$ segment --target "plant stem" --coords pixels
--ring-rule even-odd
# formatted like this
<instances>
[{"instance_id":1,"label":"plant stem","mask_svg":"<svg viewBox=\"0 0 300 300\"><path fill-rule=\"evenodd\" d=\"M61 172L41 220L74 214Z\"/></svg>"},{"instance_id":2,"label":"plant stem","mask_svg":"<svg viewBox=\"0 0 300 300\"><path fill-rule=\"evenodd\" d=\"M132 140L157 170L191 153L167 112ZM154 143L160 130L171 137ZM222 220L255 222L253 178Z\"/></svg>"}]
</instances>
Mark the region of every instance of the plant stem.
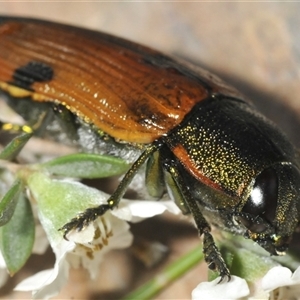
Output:
<instances>
[{"instance_id":1,"label":"plant stem","mask_svg":"<svg viewBox=\"0 0 300 300\"><path fill-rule=\"evenodd\" d=\"M160 292L168 285L183 275L191 269L201 261L203 260L202 247L197 246L197 247L170 265L164 270L154 278L150 280L137 289L126 296L123 300L141 299L145 300L147 299L151 299Z\"/></svg>"}]
</instances>

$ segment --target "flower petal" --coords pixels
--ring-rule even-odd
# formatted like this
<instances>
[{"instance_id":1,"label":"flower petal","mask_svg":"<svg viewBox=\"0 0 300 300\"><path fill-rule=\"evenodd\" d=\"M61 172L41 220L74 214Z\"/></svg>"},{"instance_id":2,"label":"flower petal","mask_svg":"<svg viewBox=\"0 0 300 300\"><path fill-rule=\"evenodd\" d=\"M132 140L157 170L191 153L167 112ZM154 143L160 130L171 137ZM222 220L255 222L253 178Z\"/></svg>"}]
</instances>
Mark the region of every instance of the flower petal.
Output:
<instances>
[{"instance_id":1,"label":"flower petal","mask_svg":"<svg viewBox=\"0 0 300 300\"><path fill-rule=\"evenodd\" d=\"M300 284L300 267L298 267L294 272L292 276L292 281L296 283L296 284Z\"/></svg>"},{"instance_id":2,"label":"flower petal","mask_svg":"<svg viewBox=\"0 0 300 300\"><path fill-rule=\"evenodd\" d=\"M69 265L65 259L66 254L74 248L76 244L65 241L64 240L61 244L59 249L53 249L56 250L56 260L54 268L49 270L45 270L38 273L24 280L15 287L15 290L24 291L32 291L34 299L48 299L58 294L63 285L65 284L68 278L69 270Z\"/></svg>"},{"instance_id":3,"label":"flower petal","mask_svg":"<svg viewBox=\"0 0 300 300\"><path fill-rule=\"evenodd\" d=\"M193 290L192 295L192 300L209 299L211 300L216 299L225 299L229 300L238 299L249 295L250 291L247 284L245 280L241 278L236 276L232 276L230 282L223 282L219 283L220 277L210 282L202 282Z\"/></svg>"},{"instance_id":4,"label":"flower petal","mask_svg":"<svg viewBox=\"0 0 300 300\"><path fill-rule=\"evenodd\" d=\"M92 242L93 238L94 238L95 230L93 222L91 222L88 226L84 228L85 229L80 231L74 230L73 230L67 235L68 240L76 243L83 244Z\"/></svg>"},{"instance_id":5,"label":"flower petal","mask_svg":"<svg viewBox=\"0 0 300 300\"><path fill-rule=\"evenodd\" d=\"M135 222L142 220L140 219L149 218L163 213L167 210L174 214L179 214L180 210L177 206L173 201L157 201L129 200L123 199L121 203L119 208L111 212L116 216L124 220Z\"/></svg>"},{"instance_id":6,"label":"flower petal","mask_svg":"<svg viewBox=\"0 0 300 300\"><path fill-rule=\"evenodd\" d=\"M289 269L285 267L280 266L276 266L269 270L262 280L262 286L263 290L267 291L271 291L279 287L286 286L293 284L292 277L292 271Z\"/></svg>"},{"instance_id":7,"label":"flower petal","mask_svg":"<svg viewBox=\"0 0 300 300\"><path fill-rule=\"evenodd\" d=\"M299 292L300 286L300 267L298 267L294 273L289 269L285 267L279 266L277 266L268 271L268 272L264 277L262 280L262 287L264 291L270 292L278 288L282 288L282 293L280 294L286 294L287 291L294 296ZM288 289L284 289L284 287L289 287ZM291 286L295 286L292 289Z\"/></svg>"}]
</instances>

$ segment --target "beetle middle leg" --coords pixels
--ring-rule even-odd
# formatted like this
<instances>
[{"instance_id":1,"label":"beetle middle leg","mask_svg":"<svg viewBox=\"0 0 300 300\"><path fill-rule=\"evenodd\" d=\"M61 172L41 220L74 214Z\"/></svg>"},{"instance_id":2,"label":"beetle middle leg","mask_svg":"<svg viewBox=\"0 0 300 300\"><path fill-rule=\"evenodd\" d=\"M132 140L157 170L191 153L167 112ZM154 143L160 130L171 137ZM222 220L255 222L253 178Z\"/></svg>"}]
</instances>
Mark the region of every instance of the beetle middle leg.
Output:
<instances>
[{"instance_id":1,"label":"beetle middle leg","mask_svg":"<svg viewBox=\"0 0 300 300\"><path fill-rule=\"evenodd\" d=\"M196 202L191 196L189 191L186 187L186 184L183 180L180 174L178 166L178 162L172 160L165 163L165 167L175 182L171 188L176 189L175 194L180 195L182 199L180 202L185 204L193 216L197 227L198 228L199 236L203 236L203 251L205 259L210 269L218 271L221 277L221 282L226 276L230 281L230 272L224 261L220 252L214 241L213 237L210 232L211 230L209 225L201 212L199 207Z\"/></svg>"}]
</instances>

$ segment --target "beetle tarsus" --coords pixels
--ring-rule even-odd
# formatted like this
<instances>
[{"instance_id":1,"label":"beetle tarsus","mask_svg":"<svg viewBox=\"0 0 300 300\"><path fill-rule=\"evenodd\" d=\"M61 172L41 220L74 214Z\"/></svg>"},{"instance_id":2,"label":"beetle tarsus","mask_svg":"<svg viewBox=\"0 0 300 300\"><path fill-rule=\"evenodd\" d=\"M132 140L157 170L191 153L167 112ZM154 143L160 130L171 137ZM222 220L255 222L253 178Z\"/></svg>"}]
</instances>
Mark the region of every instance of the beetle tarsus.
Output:
<instances>
[{"instance_id":1,"label":"beetle tarsus","mask_svg":"<svg viewBox=\"0 0 300 300\"><path fill-rule=\"evenodd\" d=\"M104 204L97 207L91 208L86 209L85 211L79 214L75 217L69 222L59 229L59 230L64 232L64 236L63 234L64 239L68 240L67 236L68 234L71 230L75 230L80 231L87 227L90 223L94 221L100 216L104 214L105 214L105 212L111 208L108 204Z\"/></svg>"},{"instance_id":2,"label":"beetle tarsus","mask_svg":"<svg viewBox=\"0 0 300 300\"><path fill-rule=\"evenodd\" d=\"M226 277L229 282L231 278L230 272L217 246L216 245L212 236L208 230L206 230L202 233L204 234L203 249L205 260L208 264L209 269L220 272L219 273L221 278L219 282L220 283L224 281Z\"/></svg>"},{"instance_id":3,"label":"beetle tarsus","mask_svg":"<svg viewBox=\"0 0 300 300\"><path fill-rule=\"evenodd\" d=\"M218 283L218 284L224 282L225 282L225 280L226 278L228 283L231 279L231 276L229 271L227 267L225 268L227 269L220 271L220 277L221 277Z\"/></svg>"}]
</instances>

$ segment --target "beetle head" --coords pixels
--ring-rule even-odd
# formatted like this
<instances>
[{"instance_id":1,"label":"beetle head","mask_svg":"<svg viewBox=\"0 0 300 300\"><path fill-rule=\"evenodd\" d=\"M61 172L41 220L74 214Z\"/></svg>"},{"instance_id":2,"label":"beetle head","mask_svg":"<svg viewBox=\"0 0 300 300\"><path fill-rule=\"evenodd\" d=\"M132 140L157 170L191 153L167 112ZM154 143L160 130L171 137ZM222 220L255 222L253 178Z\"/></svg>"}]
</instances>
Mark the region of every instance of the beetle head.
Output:
<instances>
[{"instance_id":1,"label":"beetle head","mask_svg":"<svg viewBox=\"0 0 300 300\"><path fill-rule=\"evenodd\" d=\"M273 255L282 255L287 248L294 232L299 222L300 216L300 173L298 169L290 163L277 163L262 171L257 177L255 181L249 197L243 207L241 212L236 216L236 220L247 228L246 237L253 240Z\"/></svg>"}]
</instances>

